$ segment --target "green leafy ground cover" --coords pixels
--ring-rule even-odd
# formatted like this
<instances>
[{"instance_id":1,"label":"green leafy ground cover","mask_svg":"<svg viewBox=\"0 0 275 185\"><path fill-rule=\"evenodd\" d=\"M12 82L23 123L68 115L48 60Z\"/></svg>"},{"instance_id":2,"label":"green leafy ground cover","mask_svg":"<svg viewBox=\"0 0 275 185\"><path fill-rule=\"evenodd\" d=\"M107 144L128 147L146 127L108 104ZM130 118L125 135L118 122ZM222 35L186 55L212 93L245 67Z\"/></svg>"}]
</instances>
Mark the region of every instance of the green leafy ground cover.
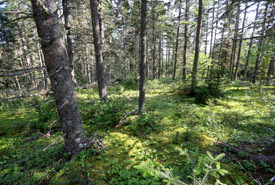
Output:
<instances>
[{"instance_id":1,"label":"green leafy ground cover","mask_svg":"<svg viewBox=\"0 0 275 185\"><path fill-rule=\"evenodd\" d=\"M275 87L264 87L262 91L256 86L246 87L236 83L225 88L225 97L218 99L209 99L206 104L196 104L195 99L175 93L179 84L156 80L147 82L146 101L146 112L140 117L134 115L127 118L126 122L121 127L116 128L125 113L137 108L138 93L136 84L129 83L122 85L116 84L108 88L111 100L109 104L102 104L97 97L96 89L78 89L77 94L87 136L92 136L95 132L102 137L103 142L107 149L104 153L93 149L87 150L71 160L63 152L63 138L56 144L44 151L43 149L62 135L59 122L52 124L57 118L55 107L53 102L43 104L40 106L34 107L50 98L31 98L18 101L12 104L1 103L0 122L0 184L152 184L166 184L170 182L155 175L144 167L145 163L155 169L171 174L181 181L191 185L195 173L198 179L202 179L206 171L205 165L210 159L208 151L215 156L228 151L214 145L214 141L221 141L242 149L246 152L224 157L220 161L221 168L229 172L221 176L222 172L213 172L207 182L213 185L218 177L222 183L231 184L256 184L248 174L267 182L275 172L275 165L264 163L256 164L248 158L248 153L261 155L264 149L275 137L271 130L275 130L274 118L275 118L271 103L275 96ZM50 128L52 132L50 137L43 136ZM234 159L238 160L246 170L246 172Z\"/></svg>"}]
</instances>

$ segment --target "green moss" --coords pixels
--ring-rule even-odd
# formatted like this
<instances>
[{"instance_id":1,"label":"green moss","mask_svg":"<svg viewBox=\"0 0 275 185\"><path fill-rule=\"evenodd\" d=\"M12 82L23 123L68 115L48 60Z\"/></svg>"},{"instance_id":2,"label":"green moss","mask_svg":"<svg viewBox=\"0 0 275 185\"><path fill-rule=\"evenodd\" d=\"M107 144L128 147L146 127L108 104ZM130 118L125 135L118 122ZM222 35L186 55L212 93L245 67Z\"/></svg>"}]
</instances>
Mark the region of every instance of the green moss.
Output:
<instances>
[{"instance_id":1,"label":"green moss","mask_svg":"<svg viewBox=\"0 0 275 185\"><path fill-rule=\"evenodd\" d=\"M117 184L119 179L121 184L166 184L159 179L155 179L151 176L143 177L142 172L133 167L148 159L168 167L182 169L185 164L185 158L180 155L176 148L179 147L191 150L198 147L202 153L208 150L220 153L220 148L213 146L215 139L236 144L247 141L252 141L261 145L260 138L267 137L274 138L273 133L263 127L275 129L271 116L270 101L274 95L275 87L264 87L263 96L260 96L258 88L243 87L239 85L227 87L225 97L207 105L196 105L193 98L175 96L172 90L175 84L156 80L148 81L147 88L145 111L154 119L155 128L145 133L138 132L134 133L128 125L138 120L138 116L130 116L125 124L119 129L112 126L100 127L92 123L92 111L97 109L96 104L98 98L96 90L86 89L77 91L77 95L86 133L90 137L95 132L103 138L103 143L109 148L103 153L90 150L81 153L76 159L69 161L63 151L63 144L62 140L43 153L44 148L63 134L58 131L47 139L43 137L32 140L26 139L36 136L37 132L46 133L50 128L51 123L56 119L56 113L53 104L47 104L41 107L42 114L38 114L38 110L28 108L45 100L43 98L35 99L29 99L21 104L5 111L0 112L0 183L7 184L37 184L41 182L56 184ZM109 92L110 97L116 101L127 99L127 107L125 111L136 110L138 98L138 91L132 89L112 87ZM251 180L243 175L243 171L233 162L224 161L222 165L231 173L220 180L229 184L250 184ZM270 175L267 173L264 178L268 179ZM38 123L42 124L38 127L33 127Z\"/></svg>"}]
</instances>

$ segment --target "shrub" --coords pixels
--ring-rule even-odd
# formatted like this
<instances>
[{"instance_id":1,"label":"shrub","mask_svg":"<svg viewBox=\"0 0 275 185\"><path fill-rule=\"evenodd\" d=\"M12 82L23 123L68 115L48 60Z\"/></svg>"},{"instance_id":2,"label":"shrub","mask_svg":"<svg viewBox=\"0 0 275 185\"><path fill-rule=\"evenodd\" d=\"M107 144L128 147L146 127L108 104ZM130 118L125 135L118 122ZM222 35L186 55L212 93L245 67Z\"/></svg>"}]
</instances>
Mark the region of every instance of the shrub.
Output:
<instances>
[{"instance_id":1,"label":"shrub","mask_svg":"<svg viewBox=\"0 0 275 185\"><path fill-rule=\"evenodd\" d=\"M103 101L98 101L93 107L91 111L91 115L92 121L91 119L92 124L94 124L104 126L113 126L117 125L122 118L126 109L126 100L120 98L119 100L115 100L109 99L109 102L107 103L101 102Z\"/></svg>"},{"instance_id":2,"label":"shrub","mask_svg":"<svg viewBox=\"0 0 275 185\"><path fill-rule=\"evenodd\" d=\"M216 184L222 184L219 179L221 174L223 176L229 172L223 169L222 170L219 160L223 158L226 154L221 154L215 157L211 153L207 151L207 154L201 154L197 148L194 152L186 150L188 149L183 150L179 148L180 154L186 156L185 164L184 169L180 170L171 169L165 167L160 164L155 164L150 160L144 161L139 165L135 166L135 168L139 169L144 171L144 174L162 178L165 183L170 184L179 184L188 185L186 184L198 185L196 184L203 185L208 184L207 182L210 176L214 177ZM176 171L183 173L178 175L175 174Z\"/></svg>"},{"instance_id":3,"label":"shrub","mask_svg":"<svg viewBox=\"0 0 275 185\"><path fill-rule=\"evenodd\" d=\"M223 97L224 95L224 91L218 86L214 86L208 85L210 86L199 86L194 89L194 94L191 94L195 97L195 101L196 103L207 104L208 100Z\"/></svg>"},{"instance_id":4,"label":"shrub","mask_svg":"<svg viewBox=\"0 0 275 185\"><path fill-rule=\"evenodd\" d=\"M146 134L155 129L155 118L150 114L145 112L141 114L136 120L132 121L132 122L129 126L132 131L136 134Z\"/></svg>"},{"instance_id":5,"label":"shrub","mask_svg":"<svg viewBox=\"0 0 275 185\"><path fill-rule=\"evenodd\" d=\"M138 84L140 84L136 81L132 79L127 79L129 80L124 81L121 83L125 89L132 90L137 90L138 88Z\"/></svg>"}]
</instances>

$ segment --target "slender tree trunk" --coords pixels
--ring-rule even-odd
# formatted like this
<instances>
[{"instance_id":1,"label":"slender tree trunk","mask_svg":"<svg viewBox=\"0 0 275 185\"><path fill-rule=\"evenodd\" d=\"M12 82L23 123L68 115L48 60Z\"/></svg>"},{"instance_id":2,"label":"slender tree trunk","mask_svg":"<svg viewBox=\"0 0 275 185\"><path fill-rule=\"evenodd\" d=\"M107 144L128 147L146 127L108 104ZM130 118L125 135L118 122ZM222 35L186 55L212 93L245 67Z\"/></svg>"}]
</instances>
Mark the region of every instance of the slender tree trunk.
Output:
<instances>
[{"instance_id":1,"label":"slender tree trunk","mask_svg":"<svg viewBox=\"0 0 275 185\"><path fill-rule=\"evenodd\" d=\"M270 60L270 62L268 70L267 78L267 82L269 85L270 77L274 75L275 75L275 56L272 56Z\"/></svg>"},{"instance_id":2,"label":"slender tree trunk","mask_svg":"<svg viewBox=\"0 0 275 185\"><path fill-rule=\"evenodd\" d=\"M189 21L189 12L190 4L190 0L186 0L185 16L185 20L186 24L184 26L184 40L183 57L183 73L182 80L186 80L186 71L187 59L187 55L188 39L188 31L189 25L187 24ZM207 37L206 39L206 46L207 44Z\"/></svg>"},{"instance_id":3,"label":"slender tree trunk","mask_svg":"<svg viewBox=\"0 0 275 185\"><path fill-rule=\"evenodd\" d=\"M164 73L164 60L165 56L164 55L164 43L161 49L161 77Z\"/></svg>"},{"instance_id":4,"label":"slender tree trunk","mask_svg":"<svg viewBox=\"0 0 275 185\"><path fill-rule=\"evenodd\" d=\"M42 71L42 76L44 83L44 89L47 90L48 90L48 84L47 73L45 69ZM39 48L38 51L39 49L39 54L40 66L43 67L45 62L44 63L44 58L43 53L40 48L40 46L37 48Z\"/></svg>"},{"instance_id":5,"label":"slender tree trunk","mask_svg":"<svg viewBox=\"0 0 275 185\"><path fill-rule=\"evenodd\" d=\"M18 27L20 39L21 45L22 60L20 61L22 62L21 66L22 68L26 67L29 68L30 63L29 58L27 54L27 49L25 40L23 36L23 31L20 25L17 25ZM30 81L31 86L33 86L33 80L32 82L33 76L32 78L32 73L29 73L28 75L29 81L25 80L26 82L27 89L29 89L29 83ZM24 24L22 27L24 28Z\"/></svg>"},{"instance_id":6,"label":"slender tree trunk","mask_svg":"<svg viewBox=\"0 0 275 185\"><path fill-rule=\"evenodd\" d=\"M161 41L161 37L160 36L159 43L159 60L158 73L158 78L162 77L161 76L161 68L162 70L161 65L162 51Z\"/></svg>"},{"instance_id":7,"label":"slender tree trunk","mask_svg":"<svg viewBox=\"0 0 275 185\"><path fill-rule=\"evenodd\" d=\"M262 58L263 43L264 39L264 35L266 31L266 27L265 25L267 17L269 2L268 0L266 3L264 14L264 19L262 25L261 37L259 42L258 51L256 59L255 67L253 76L252 77L252 83L256 84L257 76L258 72Z\"/></svg>"},{"instance_id":8,"label":"slender tree trunk","mask_svg":"<svg viewBox=\"0 0 275 185\"><path fill-rule=\"evenodd\" d=\"M140 23L141 27L140 36L140 74L140 78L139 97L139 106L138 108L140 114L143 111L145 102L145 70L146 52L146 21L147 5L147 0L142 0L141 9L141 14Z\"/></svg>"},{"instance_id":9,"label":"slender tree trunk","mask_svg":"<svg viewBox=\"0 0 275 185\"><path fill-rule=\"evenodd\" d=\"M174 66L173 75L173 79L174 81L176 77L177 61L178 55L178 51L179 35L180 26L181 14L181 8L182 0L179 0L179 8L178 21L177 25L176 40L175 50L174 57L175 57L174 60Z\"/></svg>"},{"instance_id":10,"label":"slender tree trunk","mask_svg":"<svg viewBox=\"0 0 275 185\"><path fill-rule=\"evenodd\" d=\"M15 80L17 88L18 88L19 94L20 96L22 93L22 91L20 83L17 76L15 76Z\"/></svg>"},{"instance_id":11,"label":"slender tree trunk","mask_svg":"<svg viewBox=\"0 0 275 185\"><path fill-rule=\"evenodd\" d=\"M105 41L103 40L105 40L104 27L103 14L104 12L103 7L102 0L97 0L98 6L98 17L99 21L100 35L100 39L102 47L103 52L104 54L104 45ZM104 58L104 55L103 56Z\"/></svg>"},{"instance_id":12,"label":"slender tree trunk","mask_svg":"<svg viewBox=\"0 0 275 185\"><path fill-rule=\"evenodd\" d=\"M211 33L210 44L210 48L209 57L211 55L213 46L212 47L213 43L213 39L214 31L214 26L215 12L216 0L213 0L213 6L212 17L212 21L211 26L212 24Z\"/></svg>"},{"instance_id":13,"label":"slender tree trunk","mask_svg":"<svg viewBox=\"0 0 275 185\"><path fill-rule=\"evenodd\" d=\"M211 33L210 42L210 46L209 57L213 56L211 55L212 53L213 43L214 27L215 12L216 0L213 0L213 6L212 17L212 21L211 26L212 24ZM210 70L210 66L208 66L206 78L206 81L208 81Z\"/></svg>"},{"instance_id":14,"label":"slender tree trunk","mask_svg":"<svg viewBox=\"0 0 275 185\"><path fill-rule=\"evenodd\" d=\"M224 42L224 38L225 26L227 24L223 23L223 27L222 32L221 40L219 53L219 57L218 62L219 60L220 66L221 72L220 72L223 77L224 73L224 61L222 59L223 46Z\"/></svg>"},{"instance_id":15,"label":"slender tree trunk","mask_svg":"<svg viewBox=\"0 0 275 185\"><path fill-rule=\"evenodd\" d=\"M95 0L90 0L91 13L92 17L93 36L94 40L94 44L96 60L96 65L97 79L99 91L99 96L106 102L108 101L107 96L107 91L105 77L105 65L103 59L103 54L102 43L101 36L102 38L100 27L99 18L98 14L97 1Z\"/></svg>"},{"instance_id":16,"label":"slender tree trunk","mask_svg":"<svg viewBox=\"0 0 275 185\"><path fill-rule=\"evenodd\" d=\"M171 53L171 49L168 45L168 56L167 65L167 69L166 74L167 72L166 76L169 77L169 71L170 63Z\"/></svg>"},{"instance_id":17,"label":"slender tree trunk","mask_svg":"<svg viewBox=\"0 0 275 185\"><path fill-rule=\"evenodd\" d=\"M250 41L249 46L249 47L246 60L244 74L244 79L246 79L247 75L248 67L251 53L251 49L252 47L254 34L256 29L258 16L259 10L260 1L257 6L255 19L253 28Z\"/></svg>"},{"instance_id":18,"label":"slender tree trunk","mask_svg":"<svg viewBox=\"0 0 275 185\"><path fill-rule=\"evenodd\" d=\"M146 62L145 60L146 66L145 65L146 71L146 78L149 78L150 69L149 68L149 62L146 56ZM149 46L148 41L149 43L149 39L147 39L146 42L146 53L148 53Z\"/></svg>"},{"instance_id":19,"label":"slender tree trunk","mask_svg":"<svg viewBox=\"0 0 275 185\"><path fill-rule=\"evenodd\" d=\"M208 38L208 11L206 11L206 34L205 47L205 53L204 51L205 55L207 54L207 50ZM187 4L186 6L186 11L187 9Z\"/></svg>"},{"instance_id":20,"label":"slender tree trunk","mask_svg":"<svg viewBox=\"0 0 275 185\"><path fill-rule=\"evenodd\" d=\"M198 17L197 25L196 38L195 53L193 65L192 75L191 92L192 93L193 93L197 83L197 73L198 63L200 48L200 40L201 30L202 20L203 4L203 0L199 0L199 4Z\"/></svg>"},{"instance_id":21,"label":"slender tree trunk","mask_svg":"<svg viewBox=\"0 0 275 185\"><path fill-rule=\"evenodd\" d=\"M230 63L230 70L229 79L233 80L234 67L235 63L236 50L237 46L237 42L238 34L239 26L240 10L240 2L238 2L238 7L236 16L236 20L234 34L233 43L231 56Z\"/></svg>"},{"instance_id":22,"label":"slender tree trunk","mask_svg":"<svg viewBox=\"0 0 275 185\"><path fill-rule=\"evenodd\" d=\"M248 3L246 1L244 16L243 20L241 33L240 37L239 46L237 58L236 67L235 69L234 80L237 80L238 75L238 71L240 59L241 50L242 46L242 42L244 31L245 23L246 19L247 7Z\"/></svg>"},{"instance_id":23,"label":"slender tree trunk","mask_svg":"<svg viewBox=\"0 0 275 185\"><path fill-rule=\"evenodd\" d=\"M211 72L210 76L211 75L214 69L215 61L215 53L216 39L218 27L219 20L218 22L219 9L219 5L220 1L218 0L217 6L218 5L216 13L216 19L215 23L216 22L215 26L214 41L213 43L211 57L212 61L211 64L212 62L211 68Z\"/></svg>"},{"instance_id":24,"label":"slender tree trunk","mask_svg":"<svg viewBox=\"0 0 275 185\"><path fill-rule=\"evenodd\" d=\"M74 85L72 79L71 72L62 35L61 28L58 22L57 8L54 0L31 0L33 11L35 21L39 37L41 38L42 44L42 49L45 57L45 61L48 73L50 77L55 100L57 105L57 108L62 125L65 141L65 151L71 154L76 154L85 148L87 141L80 114L76 97L74 90Z\"/></svg>"},{"instance_id":25,"label":"slender tree trunk","mask_svg":"<svg viewBox=\"0 0 275 185\"><path fill-rule=\"evenodd\" d=\"M169 49L167 41L166 42L166 48L165 52L166 54L166 58L165 71L165 76L168 77L168 63L169 57L168 59L169 53Z\"/></svg>"},{"instance_id":26,"label":"slender tree trunk","mask_svg":"<svg viewBox=\"0 0 275 185\"><path fill-rule=\"evenodd\" d=\"M71 0L62 0L63 11L65 26L66 31L67 45L66 44L67 52L71 69L72 77L74 83L76 84L75 74L74 67L73 53L72 38L72 33L70 23L70 17L69 19L70 13L70 6Z\"/></svg>"},{"instance_id":27,"label":"slender tree trunk","mask_svg":"<svg viewBox=\"0 0 275 185\"><path fill-rule=\"evenodd\" d=\"M155 28L155 20L156 22L155 18L156 20L155 13L155 3L151 0L152 6L152 38L153 36L152 40L153 48L152 52L153 68L153 72L152 76L154 80L156 76L155 77L156 73L156 55L155 57L156 49L156 43Z\"/></svg>"}]
</instances>

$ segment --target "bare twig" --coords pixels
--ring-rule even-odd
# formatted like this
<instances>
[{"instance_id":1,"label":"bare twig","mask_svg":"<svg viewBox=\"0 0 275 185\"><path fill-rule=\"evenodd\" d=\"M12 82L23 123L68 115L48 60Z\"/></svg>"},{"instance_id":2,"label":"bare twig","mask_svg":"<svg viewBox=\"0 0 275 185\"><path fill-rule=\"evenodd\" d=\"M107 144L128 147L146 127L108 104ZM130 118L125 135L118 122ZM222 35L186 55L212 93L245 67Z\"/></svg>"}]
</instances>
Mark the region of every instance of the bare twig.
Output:
<instances>
[{"instance_id":1,"label":"bare twig","mask_svg":"<svg viewBox=\"0 0 275 185\"><path fill-rule=\"evenodd\" d=\"M55 124L57 121L58 123L58 120L54 120L49 126L51 126Z\"/></svg>"},{"instance_id":2,"label":"bare twig","mask_svg":"<svg viewBox=\"0 0 275 185\"><path fill-rule=\"evenodd\" d=\"M245 168L239 161L230 154L229 154L231 157L232 158L240 165L248 176L252 179L253 179L253 182L254 180L257 184L261 185L261 182L254 178Z\"/></svg>"},{"instance_id":3,"label":"bare twig","mask_svg":"<svg viewBox=\"0 0 275 185\"><path fill-rule=\"evenodd\" d=\"M275 176L274 176L264 185L269 185L271 183L275 180Z\"/></svg>"},{"instance_id":4,"label":"bare twig","mask_svg":"<svg viewBox=\"0 0 275 185\"><path fill-rule=\"evenodd\" d=\"M67 135L65 134L64 134L52 143L43 149L43 151L47 150L49 148L59 141L61 139Z\"/></svg>"}]
</instances>

